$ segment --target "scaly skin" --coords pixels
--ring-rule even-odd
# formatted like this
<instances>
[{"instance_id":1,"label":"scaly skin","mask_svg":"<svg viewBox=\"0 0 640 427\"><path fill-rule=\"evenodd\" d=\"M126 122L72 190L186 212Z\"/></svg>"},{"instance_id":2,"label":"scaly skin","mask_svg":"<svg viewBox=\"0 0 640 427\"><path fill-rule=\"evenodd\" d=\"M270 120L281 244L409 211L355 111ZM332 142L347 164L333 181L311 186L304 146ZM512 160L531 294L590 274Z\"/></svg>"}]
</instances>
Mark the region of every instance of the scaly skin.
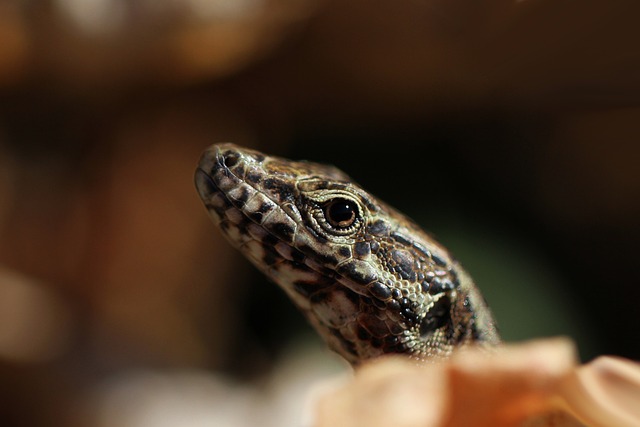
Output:
<instances>
[{"instance_id":1,"label":"scaly skin","mask_svg":"<svg viewBox=\"0 0 640 427\"><path fill-rule=\"evenodd\" d=\"M231 243L237 248L260 270L286 292L332 349L353 364L388 353L403 353L420 360L448 356L457 348L471 344L493 345L499 342L494 320L480 293L469 276L447 250L402 214L378 200L358 186L346 175L335 167L308 162L298 162L271 156L230 144L212 145L202 156L195 175L196 187L211 217Z\"/></svg>"}]
</instances>

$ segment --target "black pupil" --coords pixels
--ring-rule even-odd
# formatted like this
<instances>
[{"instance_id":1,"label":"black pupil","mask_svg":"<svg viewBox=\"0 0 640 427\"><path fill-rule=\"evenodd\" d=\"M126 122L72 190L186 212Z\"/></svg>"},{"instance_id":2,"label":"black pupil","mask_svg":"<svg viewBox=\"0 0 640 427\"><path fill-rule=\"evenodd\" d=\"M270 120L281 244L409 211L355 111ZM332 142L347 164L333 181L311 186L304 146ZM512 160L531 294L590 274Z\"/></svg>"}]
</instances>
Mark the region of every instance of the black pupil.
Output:
<instances>
[{"instance_id":1,"label":"black pupil","mask_svg":"<svg viewBox=\"0 0 640 427\"><path fill-rule=\"evenodd\" d=\"M335 226L344 227L348 227L355 221L356 215L356 209L353 202L342 199L333 201L329 204L326 211L329 222Z\"/></svg>"}]
</instances>

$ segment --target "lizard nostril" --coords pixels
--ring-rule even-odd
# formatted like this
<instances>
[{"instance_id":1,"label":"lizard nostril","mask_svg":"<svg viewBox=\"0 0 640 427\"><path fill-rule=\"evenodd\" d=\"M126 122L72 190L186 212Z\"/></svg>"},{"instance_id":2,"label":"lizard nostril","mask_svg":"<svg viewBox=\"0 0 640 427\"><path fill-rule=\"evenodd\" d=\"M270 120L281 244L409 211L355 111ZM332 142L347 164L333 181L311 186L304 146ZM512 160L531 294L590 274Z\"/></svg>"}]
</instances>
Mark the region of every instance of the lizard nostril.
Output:
<instances>
[{"instance_id":1,"label":"lizard nostril","mask_svg":"<svg viewBox=\"0 0 640 427\"><path fill-rule=\"evenodd\" d=\"M231 151L229 151L223 155L223 162L228 168L235 166L238 162L240 157L238 153Z\"/></svg>"}]
</instances>

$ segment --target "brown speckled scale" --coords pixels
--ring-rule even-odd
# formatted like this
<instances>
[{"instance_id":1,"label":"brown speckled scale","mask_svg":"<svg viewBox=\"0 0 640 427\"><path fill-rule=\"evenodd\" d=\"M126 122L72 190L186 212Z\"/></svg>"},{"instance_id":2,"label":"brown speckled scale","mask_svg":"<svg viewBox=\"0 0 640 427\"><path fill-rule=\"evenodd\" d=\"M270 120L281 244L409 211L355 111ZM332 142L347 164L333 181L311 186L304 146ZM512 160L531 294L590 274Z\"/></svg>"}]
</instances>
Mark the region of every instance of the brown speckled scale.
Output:
<instances>
[{"instance_id":1,"label":"brown speckled scale","mask_svg":"<svg viewBox=\"0 0 640 427\"><path fill-rule=\"evenodd\" d=\"M213 220L219 225L224 235L259 269L282 288L302 311L331 348L353 364L388 353L404 353L418 359L448 356L458 347L474 343L488 345L499 342L494 320L480 293L469 276L447 250L406 217L360 188L346 175L334 167L308 162L298 162L271 156L230 144L212 145L202 156L195 175L196 187Z\"/></svg>"}]
</instances>

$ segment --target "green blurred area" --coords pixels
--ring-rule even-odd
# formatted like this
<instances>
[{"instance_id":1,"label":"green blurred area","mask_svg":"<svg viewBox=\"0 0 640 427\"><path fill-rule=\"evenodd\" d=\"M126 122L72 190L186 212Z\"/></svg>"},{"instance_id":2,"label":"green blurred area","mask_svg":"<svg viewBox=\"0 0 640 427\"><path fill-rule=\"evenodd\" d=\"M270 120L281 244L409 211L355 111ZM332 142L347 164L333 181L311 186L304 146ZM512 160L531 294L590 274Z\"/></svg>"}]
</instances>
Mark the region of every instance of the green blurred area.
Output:
<instances>
[{"instance_id":1,"label":"green blurred area","mask_svg":"<svg viewBox=\"0 0 640 427\"><path fill-rule=\"evenodd\" d=\"M573 295L562 275L563 271L548 258L548 253L513 231L496 222L478 223L465 222L460 216L455 216L461 220L454 225L449 221L442 221L441 226L436 228L438 234L465 264L483 291L499 321L500 333L505 341L516 342L540 337L569 336L576 341L581 356L587 360L597 356L601 338L589 333L593 328L592 321L582 302L582 297Z\"/></svg>"}]
</instances>

